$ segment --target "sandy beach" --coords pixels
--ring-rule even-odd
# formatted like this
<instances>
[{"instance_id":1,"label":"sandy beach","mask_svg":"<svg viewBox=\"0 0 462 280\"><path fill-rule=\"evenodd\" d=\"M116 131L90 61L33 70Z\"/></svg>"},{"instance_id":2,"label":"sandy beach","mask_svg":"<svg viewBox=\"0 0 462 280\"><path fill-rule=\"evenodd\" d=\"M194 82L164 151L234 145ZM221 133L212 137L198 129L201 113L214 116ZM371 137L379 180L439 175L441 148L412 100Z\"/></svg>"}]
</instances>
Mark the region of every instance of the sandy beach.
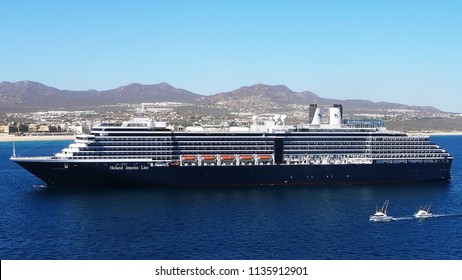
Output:
<instances>
[{"instance_id":1,"label":"sandy beach","mask_svg":"<svg viewBox=\"0 0 462 280\"><path fill-rule=\"evenodd\" d=\"M458 136L462 135L462 132L432 132L430 133L429 134L429 135L440 136Z\"/></svg>"},{"instance_id":2,"label":"sandy beach","mask_svg":"<svg viewBox=\"0 0 462 280\"><path fill-rule=\"evenodd\" d=\"M44 141L65 140L74 140L76 136L72 135L59 135L53 136L49 135L43 136L25 136L5 135L0 135L0 142L9 142L30 141Z\"/></svg>"}]
</instances>

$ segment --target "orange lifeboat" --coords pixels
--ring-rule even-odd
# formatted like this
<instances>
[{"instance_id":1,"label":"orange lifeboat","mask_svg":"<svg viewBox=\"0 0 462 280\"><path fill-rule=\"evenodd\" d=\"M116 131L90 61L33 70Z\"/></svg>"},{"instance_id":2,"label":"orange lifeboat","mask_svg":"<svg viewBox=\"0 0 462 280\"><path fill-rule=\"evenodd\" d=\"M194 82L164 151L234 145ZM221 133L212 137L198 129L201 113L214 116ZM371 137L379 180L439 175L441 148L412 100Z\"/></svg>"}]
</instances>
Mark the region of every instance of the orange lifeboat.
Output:
<instances>
[{"instance_id":1,"label":"orange lifeboat","mask_svg":"<svg viewBox=\"0 0 462 280\"><path fill-rule=\"evenodd\" d=\"M196 161L197 157L193 155L185 155L181 157L183 158L182 159L185 161Z\"/></svg>"},{"instance_id":2,"label":"orange lifeboat","mask_svg":"<svg viewBox=\"0 0 462 280\"><path fill-rule=\"evenodd\" d=\"M240 160L243 161L251 161L253 160L253 156L251 155L240 155Z\"/></svg>"},{"instance_id":3,"label":"orange lifeboat","mask_svg":"<svg viewBox=\"0 0 462 280\"><path fill-rule=\"evenodd\" d=\"M172 161L167 165L172 166L180 166L180 162L177 160L173 161Z\"/></svg>"},{"instance_id":4,"label":"orange lifeboat","mask_svg":"<svg viewBox=\"0 0 462 280\"><path fill-rule=\"evenodd\" d=\"M272 159L271 155L259 155L258 158L260 161L270 161Z\"/></svg>"},{"instance_id":5,"label":"orange lifeboat","mask_svg":"<svg viewBox=\"0 0 462 280\"><path fill-rule=\"evenodd\" d=\"M232 155L221 155L221 160L226 161L232 161L236 158Z\"/></svg>"},{"instance_id":6,"label":"orange lifeboat","mask_svg":"<svg viewBox=\"0 0 462 280\"><path fill-rule=\"evenodd\" d=\"M214 161L216 160L216 156L212 155L203 155L202 158L204 161Z\"/></svg>"}]
</instances>

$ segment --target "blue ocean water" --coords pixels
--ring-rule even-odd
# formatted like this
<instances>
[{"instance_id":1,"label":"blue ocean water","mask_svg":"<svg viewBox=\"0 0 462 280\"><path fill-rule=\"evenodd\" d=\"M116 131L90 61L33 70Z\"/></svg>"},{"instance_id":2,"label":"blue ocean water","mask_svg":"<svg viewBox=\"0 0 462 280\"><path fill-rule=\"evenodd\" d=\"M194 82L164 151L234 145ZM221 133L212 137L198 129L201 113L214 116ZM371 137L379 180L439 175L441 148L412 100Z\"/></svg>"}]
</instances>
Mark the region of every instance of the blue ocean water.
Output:
<instances>
[{"instance_id":1,"label":"blue ocean water","mask_svg":"<svg viewBox=\"0 0 462 280\"><path fill-rule=\"evenodd\" d=\"M49 188L41 189L32 186L42 182L9 160L12 153L12 143L0 143L0 259L265 259L462 259L462 136L432 136L432 140L455 156L451 182L397 185L344 185L297 187L195 188L164 188L142 189L132 186L122 189ZM69 141L21 142L16 143L17 153L22 155L53 154L67 145ZM399 219L386 223L372 223L367 219L385 199L390 199L389 214ZM427 202L432 202L432 211L440 216L423 220L412 219L412 214Z\"/></svg>"}]
</instances>

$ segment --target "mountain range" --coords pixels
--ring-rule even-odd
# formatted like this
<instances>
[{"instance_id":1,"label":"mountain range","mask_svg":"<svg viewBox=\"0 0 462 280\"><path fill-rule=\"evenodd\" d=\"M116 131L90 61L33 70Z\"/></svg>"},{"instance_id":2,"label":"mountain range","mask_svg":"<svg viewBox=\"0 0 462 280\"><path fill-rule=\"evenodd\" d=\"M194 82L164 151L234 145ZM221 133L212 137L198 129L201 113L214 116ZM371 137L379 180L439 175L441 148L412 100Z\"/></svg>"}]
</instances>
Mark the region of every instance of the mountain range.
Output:
<instances>
[{"instance_id":1,"label":"mountain range","mask_svg":"<svg viewBox=\"0 0 462 280\"><path fill-rule=\"evenodd\" d=\"M307 105L314 103L325 105L340 103L346 108L353 110L362 109L376 110L403 109L422 111L429 113L437 113L442 111L430 106L410 106L403 104L383 102L373 102L366 100L342 100L323 98L309 91L295 92L283 85L274 85L257 84L250 86L245 86L229 92L224 92L206 96L174 87L166 83L147 85L135 83L104 91L90 90L82 91L62 90L32 81L21 81L17 82L0 82L0 112L27 112L41 110L77 110L94 109L103 105L114 105L122 103L138 104L144 102L178 102L199 105L221 106L229 108L247 106L259 106L271 108L283 108L288 105Z\"/></svg>"}]
</instances>

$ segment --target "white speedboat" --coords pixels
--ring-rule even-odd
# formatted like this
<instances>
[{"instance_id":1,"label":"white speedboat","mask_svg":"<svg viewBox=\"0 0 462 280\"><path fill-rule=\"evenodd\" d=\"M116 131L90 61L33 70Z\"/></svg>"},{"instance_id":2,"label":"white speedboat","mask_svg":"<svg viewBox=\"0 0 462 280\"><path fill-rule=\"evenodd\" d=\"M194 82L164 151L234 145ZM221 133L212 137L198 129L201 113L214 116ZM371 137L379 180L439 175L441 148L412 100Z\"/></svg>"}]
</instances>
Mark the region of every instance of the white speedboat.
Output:
<instances>
[{"instance_id":1,"label":"white speedboat","mask_svg":"<svg viewBox=\"0 0 462 280\"><path fill-rule=\"evenodd\" d=\"M392 216L388 216L387 214L387 210L389 202L389 200L386 200L381 208L377 208L375 214L370 216L370 219L368 220L375 222L381 222L390 221L394 218Z\"/></svg>"},{"instance_id":2,"label":"white speedboat","mask_svg":"<svg viewBox=\"0 0 462 280\"><path fill-rule=\"evenodd\" d=\"M430 212L430 209L431 203L429 204L427 204L424 206L416 213L414 215L415 218L426 218L433 217L433 213Z\"/></svg>"}]
</instances>

